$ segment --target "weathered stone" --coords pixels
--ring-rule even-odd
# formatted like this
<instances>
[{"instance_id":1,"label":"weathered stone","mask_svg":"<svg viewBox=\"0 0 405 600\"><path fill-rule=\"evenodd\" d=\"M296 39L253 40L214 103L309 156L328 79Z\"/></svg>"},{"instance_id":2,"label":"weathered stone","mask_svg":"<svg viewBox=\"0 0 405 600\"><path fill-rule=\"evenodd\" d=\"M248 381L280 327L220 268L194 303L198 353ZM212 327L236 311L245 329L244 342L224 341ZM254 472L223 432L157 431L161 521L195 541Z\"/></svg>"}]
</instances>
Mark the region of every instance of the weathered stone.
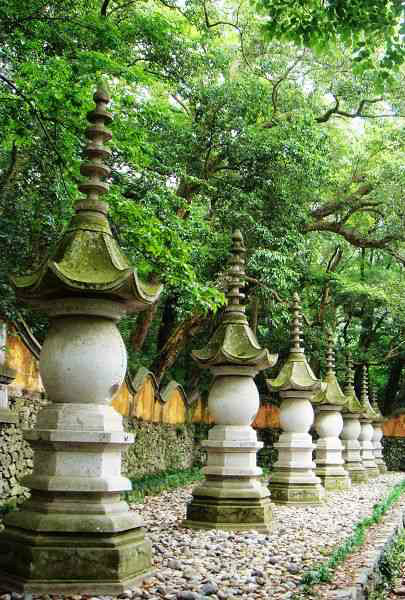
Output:
<instances>
[{"instance_id":1,"label":"weathered stone","mask_svg":"<svg viewBox=\"0 0 405 600\"><path fill-rule=\"evenodd\" d=\"M314 419L314 413L310 400L314 393L321 388L321 383L314 375L307 361L301 344L302 328L302 319L298 294L294 294L292 336L293 344L288 358L277 378L265 381L271 391L279 391L282 401L280 412L280 422L283 432L275 446L278 450L278 459L274 466L270 481L271 498L273 502L283 504L318 504L324 499L324 492L319 478L315 476L312 454L314 447L309 431Z\"/></svg>"},{"instance_id":2,"label":"weathered stone","mask_svg":"<svg viewBox=\"0 0 405 600\"><path fill-rule=\"evenodd\" d=\"M130 481L121 475L121 455L123 447L133 442L133 437L123 431L122 418L110 405L111 398L122 384L126 369L126 350L115 323L126 311L147 308L159 295L160 287L143 283L130 267L111 232L107 217L107 205L97 198L109 189L101 179L110 172L101 160L110 153L102 143L112 137L104 125L112 117L104 109L110 98L99 88L94 97L96 108L88 114L90 125L86 132L88 139L86 154L89 161L82 165L81 173L90 178L78 187L88 197L76 203L76 211L55 253L33 274L14 278L19 297L43 309L50 315L50 329L42 348L40 360L41 377L51 402L38 415L36 428L24 434L34 450L33 472L22 481L33 491L31 497L20 510L5 516L6 528L0 538L0 578L10 587L27 592L51 590L57 592L104 594L123 592L151 567L151 544L145 540L141 521L120 498L121 492L131 489Z\"/></svg>"},{"instance_id":3,"label":"weathered stone","mask_svg":"<svg viewBox=\"0 0 405 600\"><path fill-rule=\"evenodd\" d=\"M342 444L339 438L343 428L343 421L341 413L347 402L346 398L341 389L336 377L335 368L335 362L332 333L328 332L328 341L327 371L324 381L326 385L312 400L316 407L316 413L315 428L319 437L316 446L315 460L316 464L316 475L320 478L325 489L331 491L337 489L350 489L351 482L347 472L344 468L344 461L342 455Z\"/></svg>"},{"instance_id":4,"label":"weathered stone","mask_svg":"<svg viewBox=\"0 0 405 600\"><path fill-rule=\"evenodd\" d=\"M187 507L185 526L191 528L246 529L269 530L271 515L269 492L261 482L261 470L256 463L256 454L262 444L258 443L256 434L251 425L259 407L259 395L253 377L259 371L274 364L277 357L269 355L268 351L261 348L249 326L245 313L245 307L239 302L243 296L239 289L244 286L244 248L242 234L238 231L233 234L232 254L230 261L228 292L228 304L220 324L204 349L193 352L193 356L201 366L211 368L215 378L210 391L208 403L209 411L216 424L210 431L208 438L203 444L207 451L207 459L204 482L193 490L193 499Z\"/></svg>"}]
</instances>

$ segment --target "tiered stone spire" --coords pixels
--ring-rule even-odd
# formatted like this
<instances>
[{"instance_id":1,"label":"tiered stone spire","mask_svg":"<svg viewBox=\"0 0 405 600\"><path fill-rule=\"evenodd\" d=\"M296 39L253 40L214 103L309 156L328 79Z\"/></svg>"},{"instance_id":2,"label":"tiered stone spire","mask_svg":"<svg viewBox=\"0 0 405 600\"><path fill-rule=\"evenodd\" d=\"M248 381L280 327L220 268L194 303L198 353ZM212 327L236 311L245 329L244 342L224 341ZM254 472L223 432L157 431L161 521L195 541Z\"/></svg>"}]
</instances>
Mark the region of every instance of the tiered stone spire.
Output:
<instances>
[{"instance_id":1,"label":"tiered stone spire","mask_svg":"<svg viewBox=\"0 0 405 600\"><path fill-rule=\"evenodd\" d=\"M142 522L121 498L121 493L132 488L129 480L121 475L121 455L123 447L134 442L133 436L123 431L122 418L111 406L111 399L123 383L127 361L125 346L115 323L125 312L145 309L158 298L162 286L143 282L128 262L111 232L107 218L108 205L99 198L108 191L108 184L103 180L110 172L104 162L111 153L103 144L112 137L105 125L111 122L111 115L105 110L110 97L99 87L94 95L95 109L88 113L86 160L80 168L86 179L78 188L87 197L76 202L75 213L56 250L34 274L14 279L17 296L49 313L50 329L41 351L40 372L50 403L39 412L35 429L24 433L34 451L34 471L22 481L31 491L31 497L20 510L7 515L5 532L0 536L0 579L24 591L41 593L52 588L55 593L70 593L80 587L80 593L113 595L124 591L151 567L151 545L144 537Z\"/></svg>"},{"instance_id":2,"label":"tiered stone spire","mask_svg":"<svg viewBox=\"0 0 405 600\"><path fill-rule=\"evenodd\" d=\"M347 401L336 378L335 367L335 358L333 334L328 330L327 337L327 350L326 373L324 381L325 387L311 400L316 406L316 414L315 427L319 437L316 446L316 473L321 479L326 490L341 489L350 489L350 479L344 467L344 461L342 455L342 445L339 437L343 428L343 421L341 413L345 406Z\"/></svg>"},{"instance_id":3,"label":"tiered stone spire","mask_svg":"<svg viewBox=\"0 0 405 600\"><path fill-rule=\"evenodd\" d=\"M375 415L369 401L368 390L368 370L366 364L363 367L360 401L363 411L360 421L361 425L361 432L359 438L361 446L361 453L363 465L366 469L369 478L378 476L379 472L374 456L374 448L372 440L374 433L372 422L375 417Z\"/></svg>"},{"instance_id":4,"label":"tiered stone spire","mask_svg":"<svg viewBox=\"0 0 405 600\"><path fill-rule=\"evenodd\" d=\"M80 171L87 179L79 185L79 190L87 197L76 202L74 215L54 254L45 260L40 269L27 276L20 276L13 278L20 298L33 304L49 299L64 298L68 295L93 294L98 297L106 297L119 301L126 310L137 311L142 310L156 301L161 291L161 285L142 281L136 271L130 265L112 234L107 217L108 205L99 198L108 192L109 186L103 179L109 175L110 169L103 163L110 157L110 150L103 145L112 135L106 126L113 119L106 109L110 97L100 86L94 95L96 107L86 115L90 123L86 131L87 143L84 153L87 160L82 163Z\"/></svg>"},{"instance_id":5,"label":"tiered stone spire","mask_svg":"<svg viewBox=\"0 0 405 600\"><path fill-rule=\"evenodd\" d=\"M312 452L314 448L311 437L308 433L314 419L314 414L310 399L316 391L321 390L321 383L315 376L306 359L302 342L302 316L299 296L296 292L293 297L291 322L292 326L291 336L292 342L290 353L277 378L266 382L271 392L279 392L282 399L280 414L280 424L283 432L275 446L278 450L278 460L275 464L270 482L271 496L274 502L286 504L317 504L324 498L324 491L321 485L320 479L315 476L314 469L315 465L312 461Z\"/></svg>"},{"instance_id":6,"label":"tiered stone spire","mask_svg":"<svg viewBox=\"0 0 405 600\"><path fill-rule=\"evenodd\" d=\"M277 355L271 355L267 349L262 349L249 325L245 312L245 306L240 302L246 297L241 291L245 285L244 255L246 251L241 232L237 229L232 236L231 255L229 259L228 279L226 296L228 301L220 324L204 349L192 351L192 356L202 368L210 368L222 365L240 365L257 367L257 371L273 366L277 360Z\"/></svg>"},{"instance_id":7,"label":"tiered stone spire","mask_svg":"<svg viewBox=\"0 0 405 600\"><path fill-rule=\"evenodd\" d=\"M377 393L375 388L370 388L371 402L371 406L373 410L374 416L372 424L373 426L373 433L372 442L374 449L374 458L380 473L382 474L387 471L387 467L384 461L383 456L383 447L381 442L383 435L382 425L384 421L384 418L380 411L378 404L377 397Z\"/></svg>"},{"instance_id":8,"label":"tiered stone spire","mask_svg":"<svg viewBox=\"0 0 405 600\"><path fill-rule=\"evenodd\" d=\"M359 483L366 482L368 478L366 470L362 463L361 456L361 446L359 440L361 429L360 421L359 420L362 414L362 407L356 395L354 387L354 374L352 357L350 351L347 356L347 370L346 385L344 390L347 400L346 406L343 410L343 421L344 423L341 437L344 449L343 452L343 457L345 461L345 467L348 472L351 479L352 483Z\"/></svg>"},{"instance_id":9,"label":"tiered stone spire","mask_svg":"<svg viewBox=\"0 0 405 600\"><path fill-rule=\"evenodd\" d=\"M245 273L244 268L245 249L241 232L237 229L232 236L232 245L229 263L227 293L228 304L224 311L220 324L204 349L193 352L193 357L202 368L210 368L214 375L214 381L209 394L208 409L216 425L209 431L209 439L202 444L207 448L207 465L204 469L206 480L193 491L193 499L187 508L186 526L194 528L244 529L269 530L271 515L268 489L263 486L260 477L262 470L256 466L256 453L263 445L257 442L256 434L251 426L259 407L259 396L253 377L261 370L274 365L278 355L271 355L266 349L262 349L249 325L242 302Z\"/></svg>"}]
</instances>

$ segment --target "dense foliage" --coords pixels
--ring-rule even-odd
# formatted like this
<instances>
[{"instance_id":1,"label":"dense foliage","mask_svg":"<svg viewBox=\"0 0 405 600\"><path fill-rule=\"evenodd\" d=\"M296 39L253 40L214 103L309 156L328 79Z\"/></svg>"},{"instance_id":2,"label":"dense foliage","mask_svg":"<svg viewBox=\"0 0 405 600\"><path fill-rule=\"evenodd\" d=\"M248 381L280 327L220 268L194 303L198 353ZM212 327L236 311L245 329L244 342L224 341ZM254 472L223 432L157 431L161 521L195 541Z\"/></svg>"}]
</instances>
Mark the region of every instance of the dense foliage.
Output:
<instances>
[{"instance_id":1,"label":"dense foliage","mask_svg":"<svg viewBox=\"0 0 405 600\"><path fill-rule=\"evenodd\" d=\"M336 326L340 349L352 348L358 368L367 361L385 412L405 403L401 390L404 362L404 245L403 74L399 59L401 15L395 3L369 2L304 3L263 1L261 12L254 5L190 0L176 4L170 0L134 2L79 0L71 6L57 0L9 1L0 7L0 198L2 261L0 267L0 309L5 317L15 319L21 309L39 337L43 336L47 321L18 306L7 278L12 271L24 272L44 259L70 218L77 191L85 119L97 78L108 82L113 98L112 186L109 195L113 230L123 248L145 277L161 279L166 287L160 303L148 312L129 316L120 324L129 350L132 373L142 364L152 369L160 381L171 375L183 383L189 393L207 384L190 359L190 348L202 345L213 328L223 301L223 276L232 230L238 226L243 231L247 248L249 318L262 343L284 356L288 349L288 307L293 290L300 290L306 315L306 347L317 372L322 365L325 327ZM324 38L325 24L329 23L330 36ZM339 352L338 365L341 369L344 355Z\"/></svg>"}]
</instances>

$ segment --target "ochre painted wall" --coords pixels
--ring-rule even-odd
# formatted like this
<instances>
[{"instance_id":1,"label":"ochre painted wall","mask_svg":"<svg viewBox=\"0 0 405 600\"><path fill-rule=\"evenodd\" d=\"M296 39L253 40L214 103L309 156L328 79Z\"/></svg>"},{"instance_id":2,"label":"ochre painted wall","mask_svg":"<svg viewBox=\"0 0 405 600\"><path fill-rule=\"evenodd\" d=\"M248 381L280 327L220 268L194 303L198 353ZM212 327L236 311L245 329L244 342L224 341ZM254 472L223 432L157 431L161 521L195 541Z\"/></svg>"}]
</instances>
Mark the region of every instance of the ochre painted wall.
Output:
<instances>
[{"instance_id":1,"label":"ochre painted wall","mask_svg":"<svg viewBox=\"0 0 405 600\"><path fill-rule=\"evenodd\" d=\"M10 330L7 337L6 352L6 365L16 370L16 378L10 385L10 392L14 389L25 390L31 393L40 393L44 391L39 372L39 364L29 349L23 343L18 335Z\"/></svg>"}]
</instances>

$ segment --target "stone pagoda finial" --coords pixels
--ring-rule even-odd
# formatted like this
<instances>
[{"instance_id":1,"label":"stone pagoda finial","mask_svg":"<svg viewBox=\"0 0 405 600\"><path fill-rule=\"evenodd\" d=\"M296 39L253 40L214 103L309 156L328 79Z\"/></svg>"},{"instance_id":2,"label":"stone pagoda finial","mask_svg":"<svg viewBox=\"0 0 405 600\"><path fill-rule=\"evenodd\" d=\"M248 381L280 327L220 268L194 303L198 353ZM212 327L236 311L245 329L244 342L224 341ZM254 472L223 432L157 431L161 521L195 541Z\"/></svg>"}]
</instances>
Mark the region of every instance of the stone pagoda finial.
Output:
<instances>
[{"instance_id":1,"label":"stone pagoda finial","mask_svg":"<svg viewBox=\"0 0 405 600\"><path fill-rule=\"evenodd\" d=\"M326 368L326 372L335 375L335 360L334 341L333 334L331 330L327 330L327 355Z\"/></svg>"},{"instance_id":2,"label":"stone pagoda finial","mask_svg":"<svg viewBox=\"0 0 405 600\"><path fill-rule=\"evenodd\" d=\"M346 405L347 400L336 378L335 364L334 338L332 333L329 329L327 332L327 349L326 372L324 381L325 387L313 398L312 403L317 404L332 405L342 407Z\"/></svg>"},{"instance_id":3,"label":"stone pagoda finial","mask_svg":"<svg viewBox=\"0 0 405 600\"><path fill-rule=\"evenodd\" d=\"M101 179L110 175L110 168L102 162L110 157L111 152L108 148L104 146L104 142L109 141L112 137L111 132L104 126L112 122L112 115L106 109L110 99L108 93L99 85L93 97L96 106L95 109L87 113L87 119L91 125L86 129L85 134L88 141L84 153L88 160L82 163L80 170L81 174L87 177L87 180L79 185L79 190L87 196L87 205L98 202L99 196L108 192L110 186Z\"/></svg>"},{"instance_id":4,"label":"stone pagoda finial","mask_svg":"<svg viewBox=\"0 0 405 600\"><path fill-rule=\"evenodd\" d=\"M245 311L245 307L243 306L241 301L245 298L245 294L240 291L245 287L245 261L244 256L246 252L242 234L240 230L236 230L232 235L231 255L228 261L230 265L228 271L229 279L226 296L228 300L227 312L235 310Z\"/></svg>"},{"instance_id":5,"label":"stone pagoda finial","mask_svg":"<svg viewBox=\"0 0 405 600\"><path fill-rule=\"evenodd\" d=\"M300 299L298 293L294 293L291 308L292 319L291 322L291 333L292 343L290 353L287 360L276 379L266 381L270 391L279 391L288 389L295 390L317 391L321 389L321 383L315 376L305 357L303 345L301 345L302 331L302 317Z\"/></svg>"},{"instance_id":6,"label":"stone pagoda finial","mask_svg":"<svg viewBox=\"0 0 405 600\"><path fill-rule=\"evenodd\" d=\"M360 399L360 403L362 407L363 414L365 418L373 419L374 413L369 400L368 383L368 369L367 365L363 365L362 373L362 377Z\"/></svg>"},{"instance_id":7,"label":"stone pagoda finial","mask_svg":"<svg viewBox=\"0 0 405 600\"><path fill-rule=\"evenodd\" d=\"M369 386L370 400L370 404L374 415L373 420L375 422L383 422L384 418L381 413L378 404L377 397L377 393L375 387L373 387Z\"/></svg>"},{"instance_id":8,"label":"stone pagoda finial","mask_svg":"<svg viewBox=\"0 0 405 600\"><path fill-rule=\"evenodd\" d=\"M302 328L302 314L301 309L300 298L297 292L293 293L292 314L292 346L291 351L297 353L303 353L305 348L301 345L303 333Z\"/></svg>"},{"instance_id":9,"label":"stone pagoda finial","mask_svg":"<svg viewBox=\"0 0 405 600\"><path fill-rule=\"evenodd\" d=\"M354 385L354 376L353 361L352 356L350 350L347 354L346 367L347 365L346 385L344 389L345 394L347 399L347 404L344 410L345 413L352 413L356 414L361 415L362 411L362 407L358 398L355 392Z\"/></svg>"},{"instance_id":10,"label":"stone pagoda finial","mask_svg":"<svg viewBox=\"0 0 405 600\"><path fill-rule=\"evenodd\" d=\"M225 309L220 324L204 349L193 351L192 356L200 366L209 368L217 366L236 365L256 366L260 370L271 367L276 363L278 356L270 354L267 349L261 348L248 322L245 312L245 307L240 303L245 296L241 291L245 284L244 255L246 251L243 241L243 237L240 231L236 230L232 236L231 255L229 261L227 292L228 305Z\"/></svg>"},{"instance_id":11,"label":"stone pagoda finial","mask_svg":"<svg viewBox=\"0 0 405 600\"><path fill-rule=\"evenodd\" d=\"M85 133L88 141L84 152L86 159L81 165L81 173L87 179L79 185L79 189L87 198L78 200L75 206L75 213L54 254L46 259L39 270L27 276L18 276L13 279L18 294L23 300L37 304L46 300L53 300L79 294L93 295L119 301L124 309L129 312L144 310L157 300L161 291L161 285L141 280L136 270L132 268L112 234L107 217L108 205L99 198L108 192L109 186L103 179L110 174L110 170L103 162L110 157L110 150L103 145L113 137L105 125L111 122L113 116L105 110L110 97L100 86L94 94L95 108L86 115L90 124Z\"/></svg>"}]
</instances>

